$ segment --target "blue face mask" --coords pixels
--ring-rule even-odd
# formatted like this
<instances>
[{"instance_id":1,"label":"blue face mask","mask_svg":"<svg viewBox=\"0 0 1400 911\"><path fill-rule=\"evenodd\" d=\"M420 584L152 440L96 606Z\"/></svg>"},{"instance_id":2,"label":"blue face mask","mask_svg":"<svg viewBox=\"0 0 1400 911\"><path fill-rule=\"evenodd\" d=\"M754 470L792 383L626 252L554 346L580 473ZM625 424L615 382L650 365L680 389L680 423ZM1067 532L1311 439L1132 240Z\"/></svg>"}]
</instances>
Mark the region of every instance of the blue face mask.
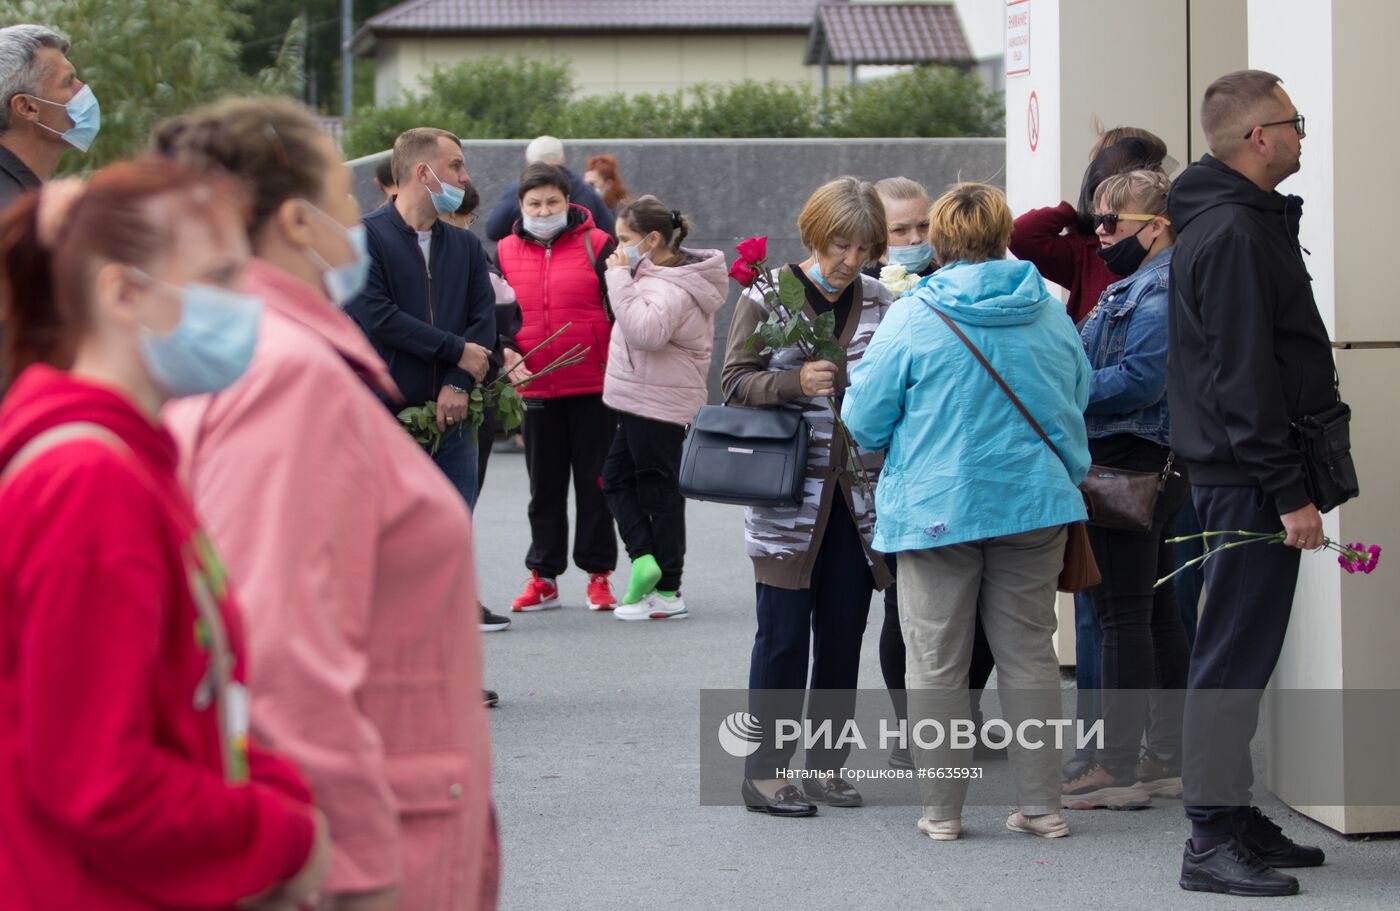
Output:
<instances>
[{"instance_id":1,"label":"blue face mask","mask_svg":"<svg viewBox=\"0 0 1400 911\"><path fill-rule=\"evenodd\" d=\"M323 270L322 281L327 295L339 306L343 308L363 290L367 281L370 265L366 233L362 223L346 228L323 210L306 200L301 201L323 218L344 231L355 257L349 262L338 266L332 266L312 248L308 247L307 252L317 266Z\"/></svg>"},{"instance_id":2,"label":"blue face mask","mask_svg":"<svg viewBox=\"0 0 1400 911\"><path fill-rule=\"evenodd\" d=\"M245 373L254 353L262 304L258 298L218 287L198 284L176 287L134 270L147 281L175 288L181 295L181 317L174 329L163 334L143 327L139 333L142 355L151 377L173 397L215 393L229 387Z\"/></svg>"},{"instance_id":3,"label":"blue face mask","mask_svg":"<svg viewBox=\"0 0 1400 911\"><path fill-rule=\"evenodd\" d=\"M837 293L838 289L827 281L822 274L819 264L815 258L812 264L805 272L811 280L829 294Z\"/></svg>"},{"instance_id":4,"label":"blue face mask","mask_svg":"<svg viewBox=\"0 0 1400 911\"><path fill-rule=\"evenodd\" d=\"M37 100L50 105L63 106L74 125L66 131L61 133L41 123L37 125L58 135L81 152L87 152L100 129L100 106L89 86L85 85L64 105L33 96Z\"/></svg>"},{"instance_id":5,"label":"blue face mask","mask_svg":"<svg viewBox=\"0 0 1400 911\"><path fill-rule=\"evenodd\" d=\"M909 274L922 273L932 260L934 253L933 247L926 241L920 244L900 246L892 246L888 248L888 263L903 266Z\"/></svg>"},{"instance_id":6,"label":"blue face mask","mask_svg":"<svg viewBox=\"0 0 1400 911\"><path fill-rule=\"evenodd\" d=\"M446 184L440 180L431 167L427 166L430 174L438 183L440 188L438 192L429 191L435 210L439 214L454 214L462 203L466 192L463 188Z\"/></svg>"},{"instance_id":7,"label":"blue face mask","mask_svg":"<svg viewBox=\"0 0 1400 911\"><path fill-rule=\"evenodd\" d=\"M629 268L635 270L645 256L649 256L650 251L644 254L640 252L641 241L628 247L622 247L621 250L628 260Z\"/></svg>"}]
</instances>

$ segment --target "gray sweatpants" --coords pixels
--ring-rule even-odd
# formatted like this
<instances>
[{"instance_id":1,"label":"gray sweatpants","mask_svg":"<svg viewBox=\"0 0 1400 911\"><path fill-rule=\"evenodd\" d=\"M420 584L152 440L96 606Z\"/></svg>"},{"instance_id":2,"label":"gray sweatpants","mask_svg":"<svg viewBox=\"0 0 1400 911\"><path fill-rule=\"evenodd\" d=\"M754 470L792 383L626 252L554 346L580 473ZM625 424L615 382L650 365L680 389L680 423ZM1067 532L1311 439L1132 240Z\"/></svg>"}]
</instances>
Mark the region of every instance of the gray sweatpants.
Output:
<instances>
[{"instance_id":1,"label":"gray sweatpants","mask_svg":"<svg viewBox=\"0 0 1400 911\"><path fill-rule=\"evenodd\" d=\"M937 719L946 731L953 718L966 718L968 676L978 607L994 660L1005 719L1014 731L1027 718L1050 719L1060 715L1058 662L1052 644L1057 579L1062 566L1066 527L1054 526L1017 534L922 550L900 552L898 560L899 613L906 646L906 686L909 694L911 727L921 719ZM1060 755L1054 748L1026 749L1013 739L1007 751L1021 809L1027 816L1060 811ZM921 797L927 817L944 820L961 816L969 781L967 777L936 777L920 778ZM926 750L911 741L916 766L936 770L969 765L971 750L950 748L947 736L939 746ZM1031 739L1051 739L1048 731ZM930 728L923 739L934 740Z\"/></svg>"}]
</instances>

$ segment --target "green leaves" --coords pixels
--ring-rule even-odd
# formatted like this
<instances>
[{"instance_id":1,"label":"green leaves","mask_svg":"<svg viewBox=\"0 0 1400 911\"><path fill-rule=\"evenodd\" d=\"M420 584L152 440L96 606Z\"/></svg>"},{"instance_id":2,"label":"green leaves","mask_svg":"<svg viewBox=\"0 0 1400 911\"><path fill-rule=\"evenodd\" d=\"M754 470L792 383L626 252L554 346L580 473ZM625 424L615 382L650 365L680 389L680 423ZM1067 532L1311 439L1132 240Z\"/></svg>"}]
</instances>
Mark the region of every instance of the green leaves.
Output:
<instances>
[{"instance_id":1,"label":"green leaves","mask_svg":"<svg viewBox=\"0 0 1400 911\"><path fill-rule=\"evenodd\" d=\"M784 268L779 274L779 287L778 298L782 308L791 314L799 314L803 311L805 304L805 289L801 281L788 269Z\"/></svg>"}]
</instances>

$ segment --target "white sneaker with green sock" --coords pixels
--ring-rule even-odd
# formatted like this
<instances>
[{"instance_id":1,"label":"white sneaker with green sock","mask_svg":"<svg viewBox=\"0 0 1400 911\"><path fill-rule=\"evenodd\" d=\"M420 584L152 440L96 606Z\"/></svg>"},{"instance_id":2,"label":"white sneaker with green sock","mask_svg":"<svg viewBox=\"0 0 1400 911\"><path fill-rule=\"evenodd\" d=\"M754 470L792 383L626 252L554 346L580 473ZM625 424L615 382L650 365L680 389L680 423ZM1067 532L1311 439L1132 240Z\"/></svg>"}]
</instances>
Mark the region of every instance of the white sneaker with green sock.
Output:
<instances>
[{"instance_id":1,"label":"white sneaker with green sock","mask_svg":"<svg viewBox=\"0 0 1400 911\"><path fill-rule=\"evenodd\" d=\"M683 619L688 616L688 611L679 591L669 592L654 591L639 603L630 605L621 605L614 612L618 620L648 620Z\"/></svg>"}]
</instances>

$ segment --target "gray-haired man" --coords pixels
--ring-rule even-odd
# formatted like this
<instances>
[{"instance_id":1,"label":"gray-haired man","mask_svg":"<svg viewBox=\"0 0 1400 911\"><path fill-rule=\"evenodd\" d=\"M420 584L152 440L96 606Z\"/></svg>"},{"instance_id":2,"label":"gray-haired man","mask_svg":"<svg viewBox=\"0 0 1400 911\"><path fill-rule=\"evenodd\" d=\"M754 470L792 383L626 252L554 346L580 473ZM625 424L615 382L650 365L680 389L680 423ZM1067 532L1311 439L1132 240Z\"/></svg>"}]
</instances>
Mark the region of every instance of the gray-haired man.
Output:
<instances>
[{"instance_id":1,"label":"gray-haired man","mask_svg":"<svg viewBox=\"0 0 1400 911\"><path fill-rule=\"evenodd\" d=\"M71 146L85 152L98 132L101 111L90 89L78 78L74 67L66 57L70 43L62 34L41 25L24 24L0 28L0 141L0 213L26 191L38 187L52 176L64 151Z\"/></svg>"}]
</instances>

